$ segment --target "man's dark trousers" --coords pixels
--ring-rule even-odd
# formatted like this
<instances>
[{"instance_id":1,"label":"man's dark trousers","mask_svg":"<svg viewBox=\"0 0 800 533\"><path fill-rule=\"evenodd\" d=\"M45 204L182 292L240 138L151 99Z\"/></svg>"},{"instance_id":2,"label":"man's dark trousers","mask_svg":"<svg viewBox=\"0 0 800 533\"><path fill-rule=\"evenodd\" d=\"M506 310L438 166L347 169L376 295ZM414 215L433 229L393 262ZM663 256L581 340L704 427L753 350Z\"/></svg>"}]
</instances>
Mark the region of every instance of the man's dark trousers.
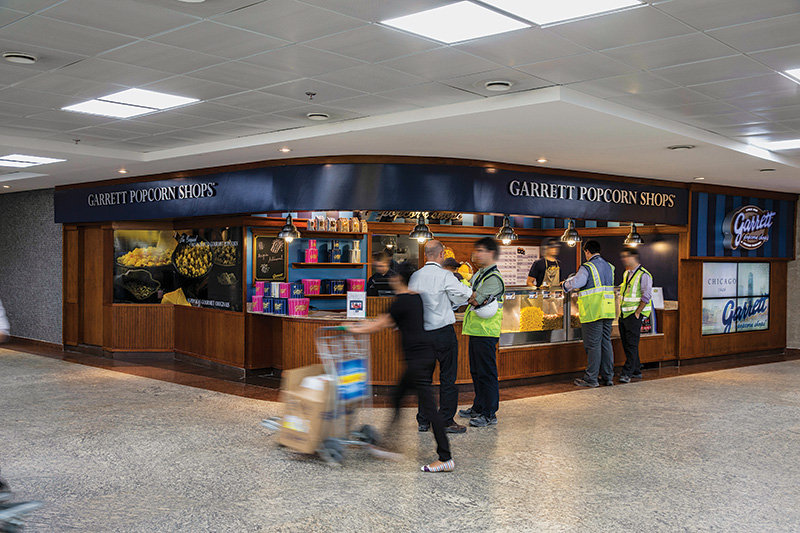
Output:
<instances>
[{"instance_id":1,"label":"man's dark trousers","mask_svg":"<svg viewBox=\"0 0 800 533\"><path fill-rule=\"evenodd\" d=\"M587 356L587 367L584 380L591 384L598 384L598 376L604 381L612 381L614 373L614 362L613 347L611 341L611 334L613 319L602 319L587 323L583 323L581 327L584 346Z\"/></svg>"},{"instance_id":2,"label":"man's dark trousers","mask_svg":"<svg viewBox=\"0 0 800 533\"><path fill-rule=\"evenodd\" d=\"M469 362L475 394L475 398L472 409L476 412L490 418L494 417L499 407L499 385L496 358L496 349L499 339L498 337L469 336Z\"/></svg>"},{"instance_id":3,"label":"man's dark trousers","mask_svg":"<svg viewBox=\"0 0 800 533\"><path fill-rule=\"evenodd\" d=\"M633 313L627 317L619 319L619 331L622 344L626 357L626 361L621 371L621 375L629 377L641 374L641 364L639 354L639 346L641 331L642 318L636 318L635 313Z\"/></svg>"},{"instance_id":4,"label":"man's dark trousers","mask_svg":"<svg viewBox=\"0 0 800 533\"><path fill-rule=\"evenodd\" d=\"M443 421L445 426L451 426L454 422L454 416L456 412L458 400L458 390L456 384L456 380L458 364L458 339L453 325L449 325L429 332L434 348L436 358L439 364L440 374L439 414ZM421 405L417 416L418 424L427 424L431 422L422 414Z\"/></svg>"}]
</instances>

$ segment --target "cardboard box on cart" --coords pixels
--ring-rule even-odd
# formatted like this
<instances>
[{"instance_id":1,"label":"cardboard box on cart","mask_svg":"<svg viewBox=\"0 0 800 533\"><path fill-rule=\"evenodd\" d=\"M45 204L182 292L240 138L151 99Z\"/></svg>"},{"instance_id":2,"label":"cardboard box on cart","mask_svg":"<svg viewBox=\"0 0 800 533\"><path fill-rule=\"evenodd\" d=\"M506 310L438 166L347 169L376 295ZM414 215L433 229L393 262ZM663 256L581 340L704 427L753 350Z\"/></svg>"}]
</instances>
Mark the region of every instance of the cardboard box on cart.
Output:
<instances>
[{"instance_id":1,"label":"cardboard box on cart","mask_svg":"<svg viewBox=\"0 0 800 533\"><path fill-rule=\"evenodd\" d=\"M338 415L339 419L334 420L335 384L333 380L321 378L325 373L323 365L316 364L283 372L281 399L285 407L282 427L279 436L279 443L301 453L314 453L319 449L321 441L329 437L341 437L344 429L341 419L345 416L344 409Z\"/></svg>"}]
</instances>

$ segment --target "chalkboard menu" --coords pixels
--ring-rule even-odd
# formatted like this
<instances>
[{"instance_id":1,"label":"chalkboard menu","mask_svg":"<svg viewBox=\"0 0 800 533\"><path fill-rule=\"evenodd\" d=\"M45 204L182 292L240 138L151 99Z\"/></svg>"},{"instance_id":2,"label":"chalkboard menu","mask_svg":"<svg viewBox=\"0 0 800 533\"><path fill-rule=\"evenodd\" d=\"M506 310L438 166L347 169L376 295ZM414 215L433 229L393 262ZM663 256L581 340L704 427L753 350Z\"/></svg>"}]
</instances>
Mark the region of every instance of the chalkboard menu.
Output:
<instances>
[{"instance_id":1,"label":"chalkboard menu","mask_svg":"<svg viewBox=\"0 0 800 533\"><path fill-rule=\"evenodd\" d=\"M261 281L285 281L287 278L287 247L285 241L280 238L269 236L254 236L254 259L253 272L254 280Z\"/></svg>"}]
</instances>

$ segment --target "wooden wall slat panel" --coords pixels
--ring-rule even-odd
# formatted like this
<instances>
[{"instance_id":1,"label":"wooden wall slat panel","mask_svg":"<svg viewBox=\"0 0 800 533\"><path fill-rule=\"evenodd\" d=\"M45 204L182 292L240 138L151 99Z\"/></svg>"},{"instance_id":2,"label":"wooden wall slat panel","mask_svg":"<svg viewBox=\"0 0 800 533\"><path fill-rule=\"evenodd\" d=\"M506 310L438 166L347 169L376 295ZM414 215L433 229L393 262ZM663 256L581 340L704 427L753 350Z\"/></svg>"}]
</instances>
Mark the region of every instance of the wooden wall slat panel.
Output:
<instances>
[{"instance_id":1,"label":"wooden wall slat panel","mask_svg":"<svg viewBox=\"0 0 800 533\"><path fill-rule=\"evenodd\" d=\"M207 309L182 306L174 306L175 326L174 345L177 352L243 368L245 363L245 318L243 313L226 312Z\"/></svg>"},{"instance_id":2,"label":"wooden wall slat panel","mask_svg":"<svg viewBox=\"0 0 800 533\"><path fill-rule=\"evenodd\" d=\"M80 286L79 280L80 264L79 246L80 240L80 235L77 227L71 226L63 226L63 233L62 272L63 288L62 327L62 340L64 344L73 346L79 344L80 312L79 304Z\"/></svg>"},{"instance_id":3,"label":"wooden wall slat panel","mask_svg":"<svg viewBox=\"0 0 800 533\"><path fill-rule=\"evenodd\" d=\"M80 283L81 287L80 294L81 322L79 343L99 346L103 345L103 281L104 277L103 268L104 247L103 230L99 227L83 227L82 265Z\"/></svg>"},{"instance_id":4,"label":"wooden wall slat panel","mask_svg":"<svg viewBox=\"0 0 800 533\"><path fill-rule=\"evenodd\" d=\"M105 311L107 322L111 327L106 328L106 343L103 347L109 351L128 351L132 352L143 351L172 351L174 347L175 336L174 329L175 319L172 305L121 305L105 305Z\"/></svg>"}]
</instances>

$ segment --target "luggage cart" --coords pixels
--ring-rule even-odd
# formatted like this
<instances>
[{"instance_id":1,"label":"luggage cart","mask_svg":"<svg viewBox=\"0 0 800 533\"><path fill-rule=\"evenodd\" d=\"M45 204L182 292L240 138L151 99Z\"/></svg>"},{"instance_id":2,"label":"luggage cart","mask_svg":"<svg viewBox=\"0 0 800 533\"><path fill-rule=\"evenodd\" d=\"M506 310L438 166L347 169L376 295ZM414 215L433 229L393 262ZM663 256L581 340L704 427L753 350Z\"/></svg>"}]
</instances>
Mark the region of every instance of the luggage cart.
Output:
<instances>
[{"instance_id":1,"label":"luggage cart","mask_svg":"<svg viewBox=\"0 0 800 533\"><path fill-rule=\"evenodd\" d=\"M19 502L9 503L12 494L7 484L0 477L0 533L16 533L21 531L23 527L23 516L28 513L42 506L42 503L37 501Z\"/></svg>"},{"instance_id":2,"label":"luggage cart","mask_svg":"<svg viewBox=\"0 0 800 533\"><path fill-rule=\"evenodd\" d=\"M331 377L335 387L333 405L330 415L334 423L330 425L330 432L320 435L317 450L318 455L327 463L333 466L339 466L343 462L345 449L349 446L372 446L378 442L378 433L371 424L364 424L356 431L348 429L354 427L358 409L372 408L372 398L369 335L349 333L345 326L319 327L315 333L315 341L318 357L324 368L326 374ZM280 431L287 425L283 417L272 417L262 421L260 425L275 431Z\"/></svg>"}]
</instances>

